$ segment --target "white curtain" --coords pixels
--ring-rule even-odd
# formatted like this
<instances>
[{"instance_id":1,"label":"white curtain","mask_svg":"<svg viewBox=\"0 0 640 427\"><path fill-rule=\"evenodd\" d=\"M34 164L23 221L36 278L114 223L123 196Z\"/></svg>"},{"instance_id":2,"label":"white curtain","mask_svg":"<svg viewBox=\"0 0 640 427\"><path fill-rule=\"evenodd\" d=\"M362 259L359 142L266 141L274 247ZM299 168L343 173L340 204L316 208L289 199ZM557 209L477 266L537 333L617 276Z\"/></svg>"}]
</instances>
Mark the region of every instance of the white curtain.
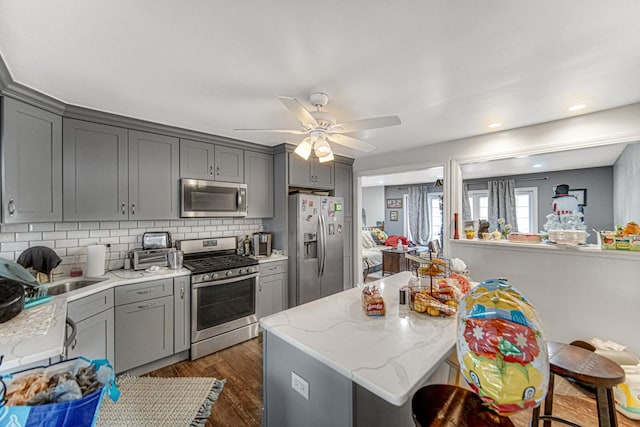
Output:
<instances>
[{"instance_id":1,"label":"white curtain","mask_svg":"<svg viewBox=\"0 0 640 427\"><path fill-rule=\"evenodd\" d=\"M427 245L430 239L430 226L429 215L428 192L428 187L426 186L409 187L409 208L408 212L409 218L409 227L410 233L415 242L420 245Z\"/></svg>"},{"instance_id":2,"label":"white curtain","mask_svg":"<svg viewBox=\"0 0 640 427\"><path fill-rule=\"evenodd\" d=\"M515 182L512 178L508 180L496 180L488 181L488 220L490 224L490 229L494 230L498 229L497 218L503 218L506 224L510 224L513 230L517 231L516 201L515 190Z\"/></svg>"}]
</instances>

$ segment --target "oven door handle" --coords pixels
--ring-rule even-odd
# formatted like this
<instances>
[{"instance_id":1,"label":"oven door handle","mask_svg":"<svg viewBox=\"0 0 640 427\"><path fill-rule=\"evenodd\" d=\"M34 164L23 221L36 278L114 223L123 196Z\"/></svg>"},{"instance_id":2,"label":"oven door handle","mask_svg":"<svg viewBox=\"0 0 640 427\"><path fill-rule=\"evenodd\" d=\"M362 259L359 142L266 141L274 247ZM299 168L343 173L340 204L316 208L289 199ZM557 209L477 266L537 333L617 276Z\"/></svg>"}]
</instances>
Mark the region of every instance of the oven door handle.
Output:
<instances>
[{"instance_id":1,"label":"oven door handle","mask_svg":"<svg viewBox=\"0 0 640 427\"><path fill-rule=\"evenodd\" d=\"M243 280L251 279L259 277L259 273L252 273L252 274L225 279L220 280L210 281L195 284L191 287L194 289L219 285L226 284Z\"/></svg>"}]
</instances>

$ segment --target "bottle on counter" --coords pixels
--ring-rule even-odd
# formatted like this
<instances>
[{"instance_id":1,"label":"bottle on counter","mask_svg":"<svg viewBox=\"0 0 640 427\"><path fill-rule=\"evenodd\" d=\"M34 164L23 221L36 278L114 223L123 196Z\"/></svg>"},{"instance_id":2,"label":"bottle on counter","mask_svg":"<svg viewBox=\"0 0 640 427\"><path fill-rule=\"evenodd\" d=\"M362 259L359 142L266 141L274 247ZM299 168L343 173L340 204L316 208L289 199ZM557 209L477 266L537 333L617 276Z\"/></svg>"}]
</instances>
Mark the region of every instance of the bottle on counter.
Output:
<instances>
[{"instance_id":1,"label":"bottle on counter","mask_svg":"<svg viewBox=\"0 0 640 427\"><path fill-rule=\"evenodd\" d=\"M251 255L251 242L247 234L245 237L243 241L243 251L245 256L247 256Z\"/></svg>"}]
</instances>

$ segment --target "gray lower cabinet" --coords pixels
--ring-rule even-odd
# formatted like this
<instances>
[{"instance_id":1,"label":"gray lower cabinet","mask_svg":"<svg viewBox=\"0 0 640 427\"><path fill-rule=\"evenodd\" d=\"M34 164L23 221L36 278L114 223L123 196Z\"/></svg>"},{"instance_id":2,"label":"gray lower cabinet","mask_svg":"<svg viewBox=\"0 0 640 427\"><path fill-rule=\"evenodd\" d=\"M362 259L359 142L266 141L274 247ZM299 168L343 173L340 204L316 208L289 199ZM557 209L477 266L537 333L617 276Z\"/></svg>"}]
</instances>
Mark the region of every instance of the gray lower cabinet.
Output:
<instances>
[{"instance_id":1,"label":"gray lower cabinet","mask_svg":"<svg viewBox=\"0 0 640 427\"><path fill-rule=\"evenodd\" d=\"M186 276L174 279L174 353L178 353L190 349L191 339L191 301L190 276Z\"/></svg>"},{"instance_id":2,"label":"gray lower cabinet","mask_svg":"<svg viewBox=\"0 0 640 427\"><path fill-rule=\"evenodd\" d=\"M247 218L269 218L274 216L274 186L273 163L273 156L269 154L248 151L244 151L245 177L245 182L247 185Z\"/></svg>"},{"instance_id":3,"label":"gray lower cabinet","mask_svg":"<svg viewBox=\"0 0 640 427\"><path fill-rule=\"evenodd\" d=\"M258 317L261 318L282 311L285 307L284 301L285 297L284 291L287 284L287 260L283 261L271 262L260 264L260 274L258 298Z\"/></svg>"},{"instance_id":4,"label":"gray lower cabinet","mask_svg":"<svg viewBox=\"0 0 640 427\"><path fill-rule=\"evenodd\" d=\"M179 154L179 142L176 138L78 120L64 118L63 135L63 219L67 221L90 220L171 219L179 217L178 196Z\"/></svg>"},{"instance_id":5,"label":"gray lower cabinet","mask_svg":"<svg viewBox=\"0 0 640 427\"><path fill-rule=\"evenodd\" d=\"M114 303L113 290L109 289L98 293L69 303L67 311L68 317L75 321L77 329L76 338L68 350L68 358L82 356L91 359L101 359L105 358L114 364Z\"/></svg>"},{"instance_id":6,"label":"gray lower cabinet","mask_svg":"<svg viewBox=\"0 0 640 427\"><path fill-rule=\"evenodd\" d=\"M62 117L4 96L2 100L2 206L2 223L51 222L62 220Z\"/></svg>"},{"instance_id":7,"label":"gray lower cabinet","mask_svg":"<svg viewBox=\"0 0 640 427\"><path fill-rule=\"evenodd\" d=\"M289 153L289 186L309 188L334 189L334 162L320 163L317 157L313 155L306 161L294 153Z\"/></svg>"},{"instance_id":8,"label":"gray lower cabinet","mask_svg":"<svg viewBox=\"0 0 640 427\"><path fill-rule=\"evenodd\" d=\"M173 290L174 284L172 278L121 286L115 288L115 372L122 372L148 363L172 355L174 348L173 340L174 336L174 301Z\"/></svg>"}]
</instances>

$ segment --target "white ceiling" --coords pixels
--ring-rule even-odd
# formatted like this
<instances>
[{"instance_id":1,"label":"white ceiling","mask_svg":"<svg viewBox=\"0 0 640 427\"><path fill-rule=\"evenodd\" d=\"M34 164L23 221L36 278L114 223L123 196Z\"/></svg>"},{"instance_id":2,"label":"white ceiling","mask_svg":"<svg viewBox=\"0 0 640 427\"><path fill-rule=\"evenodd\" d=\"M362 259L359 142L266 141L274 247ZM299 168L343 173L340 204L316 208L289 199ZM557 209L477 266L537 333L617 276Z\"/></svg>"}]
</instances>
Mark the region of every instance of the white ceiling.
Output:
<instances>
[{"instance_id":1,"label":"white ceiling","mask_svg":"<svg viewBox=\"0 0 640 427\"><path fill-rule=\"evenodd\" d=\"M354 134L376 146L372 155L490 132L487 123L502 122L500 130L539 123L640 101L640 24L640 2L636 0L596 0L530 1L492 0L457 2L443 0L351 1L326 0L230 1L112 0L108 1L46 0L18 1L0 0L0 51L15 80L68 103L267 145L276 145L286 140L281 135L234 132L233 128L291 128L298 124L278 100L277 95L293 96L306 104L310 91L326 91L331 97L326 110L342 121L397 114L403 125ZM567 112L567 106L586 102L587 108L577 113ZM365 154L335 147L337 153L357 157ZM289 142L298 142L297 136L285 136Z\"/></svg>"}]
</instances>

